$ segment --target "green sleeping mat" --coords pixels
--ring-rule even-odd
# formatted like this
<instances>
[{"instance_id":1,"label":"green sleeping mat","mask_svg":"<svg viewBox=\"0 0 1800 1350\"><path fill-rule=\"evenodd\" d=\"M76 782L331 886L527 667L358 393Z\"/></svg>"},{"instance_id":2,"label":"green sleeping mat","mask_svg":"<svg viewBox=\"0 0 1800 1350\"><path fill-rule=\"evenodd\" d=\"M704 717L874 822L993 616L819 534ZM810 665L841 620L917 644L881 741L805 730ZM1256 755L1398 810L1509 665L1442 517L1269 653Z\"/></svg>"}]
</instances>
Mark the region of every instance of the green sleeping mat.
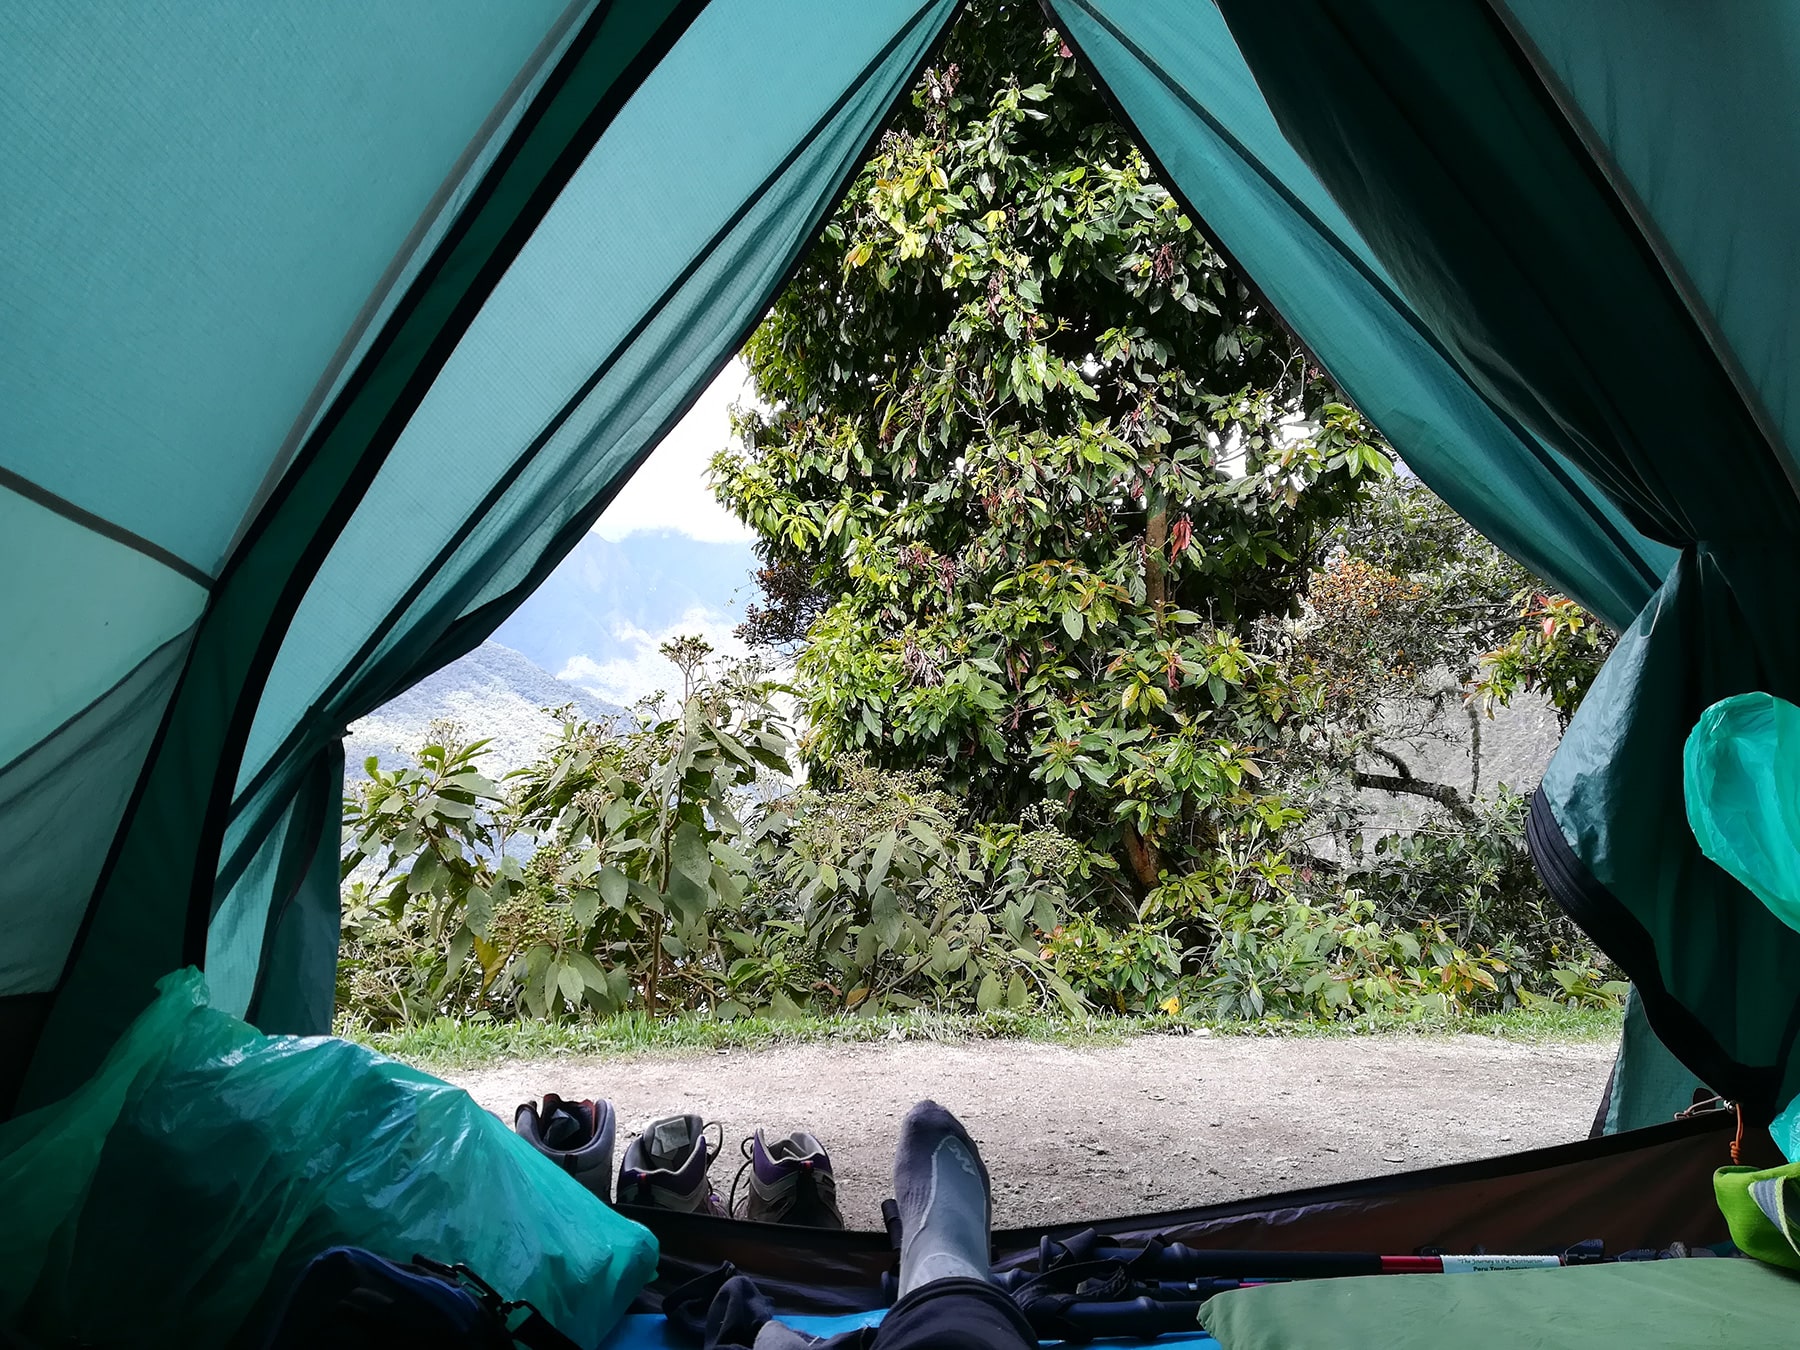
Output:
<instances>
[{"instance_id":1,"label":"green sleeping mat","mask_svg":"<svg viewBox=\"0 0 1800 1350\"><path fill-rule=\"evenodd\" d=\"M1441 1350L1482 1347L1504 1350L1743 1350L1800 1344L1800 1277L1746 1258L1715 1258L1445 1275L1388 1275L1275 1284L1223 1294L1203 1305L1201 1322L1225 1350Z\"/></svg>"}]
</instances>

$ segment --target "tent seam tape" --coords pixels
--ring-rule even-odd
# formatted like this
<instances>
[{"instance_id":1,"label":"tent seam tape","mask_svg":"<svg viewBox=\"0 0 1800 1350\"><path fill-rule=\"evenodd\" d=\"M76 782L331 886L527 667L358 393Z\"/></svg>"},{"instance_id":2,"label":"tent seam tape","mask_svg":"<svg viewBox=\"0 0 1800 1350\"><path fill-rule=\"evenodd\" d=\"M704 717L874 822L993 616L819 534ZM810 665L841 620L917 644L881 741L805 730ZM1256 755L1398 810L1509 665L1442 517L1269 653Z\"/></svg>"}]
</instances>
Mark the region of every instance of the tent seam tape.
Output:
<instances>
[{"instance_id":1,"label":"tent seam tape","mask_svg":"<svg viewBox=\"0 0 1800 1350\"><path fill-rule=\"evenodd\" d=\"M215 578L199 567L167 548L57 494L19 473L0 464L0 486L86 530L128 548L176 573L209 593L215 585Z\"/></svg>"}]
</instances>

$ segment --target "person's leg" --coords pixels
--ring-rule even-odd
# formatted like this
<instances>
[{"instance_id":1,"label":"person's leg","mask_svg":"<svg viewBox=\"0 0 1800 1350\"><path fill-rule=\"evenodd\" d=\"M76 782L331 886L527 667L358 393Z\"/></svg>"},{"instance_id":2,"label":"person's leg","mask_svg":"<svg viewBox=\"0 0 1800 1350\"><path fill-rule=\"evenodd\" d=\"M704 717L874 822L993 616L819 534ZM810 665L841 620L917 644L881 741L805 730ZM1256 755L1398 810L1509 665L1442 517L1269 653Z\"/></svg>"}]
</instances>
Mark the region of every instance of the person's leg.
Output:
<instances>
[{"instance_id":1,"label":"person's leg","mask_svg":"<svg viewBox=\"0 0 1800 1350\"><path fill-rule=\"evenodd\" d=\"M991 1206L989 1180L974 1142L953 1115L933 1101L918 1102L902 1123L895 1159L894 1186L902 1233L899 1284L901 1299L928 1282L949 1278L988 1279L989 1271Z\"/></svg>"},{"instance_id":2,"label":"person's leg","mask_svg":"<svg viewBox=\"0 0 1800 1350\"><path fill-rule=\"evenodd\" d=\"M1037 1341L1016 1303L989 1280L991 1200L988 1177L974 1142L952 1114L928 1100L915 1106L903 1123L895 1163L895 1193L901 1224L900 1299L884 1320L874 1340L874 1350L1026 1350Z\"/></svg>"}]
</instances>

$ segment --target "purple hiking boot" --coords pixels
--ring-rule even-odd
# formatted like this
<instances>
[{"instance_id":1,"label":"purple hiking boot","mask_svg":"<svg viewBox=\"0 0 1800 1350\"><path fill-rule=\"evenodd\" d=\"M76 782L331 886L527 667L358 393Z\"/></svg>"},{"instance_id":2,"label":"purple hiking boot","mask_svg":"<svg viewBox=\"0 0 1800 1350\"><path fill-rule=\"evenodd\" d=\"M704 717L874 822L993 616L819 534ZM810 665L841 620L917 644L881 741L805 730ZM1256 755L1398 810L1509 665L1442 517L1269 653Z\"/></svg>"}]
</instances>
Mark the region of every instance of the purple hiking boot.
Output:
<instances>
[{"instance_id":1,"label":"purple hiking boot","mask_svg":"<svg viewBox=\"0 0 1800 1350\"><path fill-rule=\"evenodd\" d=\"M529 1101L516 1108L515 1132L569 1173L588 1190L610 1203L610 1185L615 1139L615 1112L610 1100L566 1100L547 1092L540 1105Z\"/></svg>"},{"instance_id":2,"label":"purple hiking boot","mask_svg":"<svg viewBox=\"0 0 1800 1350\"><path fill-rule=\"evenodd\" d=\"M731 1210L737 1217L758 1222L841 1230L846 1226L836 1201L835 1182L829 1157L815 1136L802 1130L770 1142L761 1126L741 1145L745 1161L734 1183ZM737 1202L737 1187L748 1171L749 1181L741 1209Z\"/></svg>"},{"instance_id":3,"label":"purple hiking boot","mask_svg":"<svg viewBox=\"0 0 1800 1350\"><path fill-rule=\"evenodd\" d=\"M620 1205L648 1206L677 1211L729 1217L727 1207L712 1187L708 1173L718 1149L709 1150L704 1132L707 1127L701 1116L690 1113L653 1120L625 1149L618 1178L617 1201Z\"/></svg>"}]
</instances>

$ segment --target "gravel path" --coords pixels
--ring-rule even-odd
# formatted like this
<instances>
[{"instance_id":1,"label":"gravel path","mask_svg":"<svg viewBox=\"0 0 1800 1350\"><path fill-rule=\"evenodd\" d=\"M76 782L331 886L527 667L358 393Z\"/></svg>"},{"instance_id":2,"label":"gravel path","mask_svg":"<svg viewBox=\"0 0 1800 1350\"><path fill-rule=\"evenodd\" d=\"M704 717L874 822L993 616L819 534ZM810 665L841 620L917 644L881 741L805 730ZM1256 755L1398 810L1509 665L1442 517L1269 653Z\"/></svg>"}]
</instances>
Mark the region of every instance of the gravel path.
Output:
<instances>
[{"instance_id":1,"label":"gravel path","mask_svg":"<svg viewBox=\"0 0 1800 1350\"><path fill-rule=\"evenodd\" d=\"M726 1151L712 1171L722 1195L737 1167L737 1140L759 1122L779 1131L805 1125L820 1136L832 1155L846 1218L852 1227L879 1228L879 1201L889 1194L893 1132L911 1102L930 1095L957 1112L979 1143L994 1179L997 1226L1019 1226L1172 1208L1521 1150L1582 1138L1588 1130L1615 1052L1613 1043L1523 1045L1480 1037L1251 1038L1144 1036L1118 1044L1078 1047L1010 1041L801 1046L762 1051L515 1062L447 1075L508 1121L517 1103L546 1091L614 1099L623 1128L635 1129L656 1115L693 1110L725 1123Z\"/></svg>"}]
</instances>

